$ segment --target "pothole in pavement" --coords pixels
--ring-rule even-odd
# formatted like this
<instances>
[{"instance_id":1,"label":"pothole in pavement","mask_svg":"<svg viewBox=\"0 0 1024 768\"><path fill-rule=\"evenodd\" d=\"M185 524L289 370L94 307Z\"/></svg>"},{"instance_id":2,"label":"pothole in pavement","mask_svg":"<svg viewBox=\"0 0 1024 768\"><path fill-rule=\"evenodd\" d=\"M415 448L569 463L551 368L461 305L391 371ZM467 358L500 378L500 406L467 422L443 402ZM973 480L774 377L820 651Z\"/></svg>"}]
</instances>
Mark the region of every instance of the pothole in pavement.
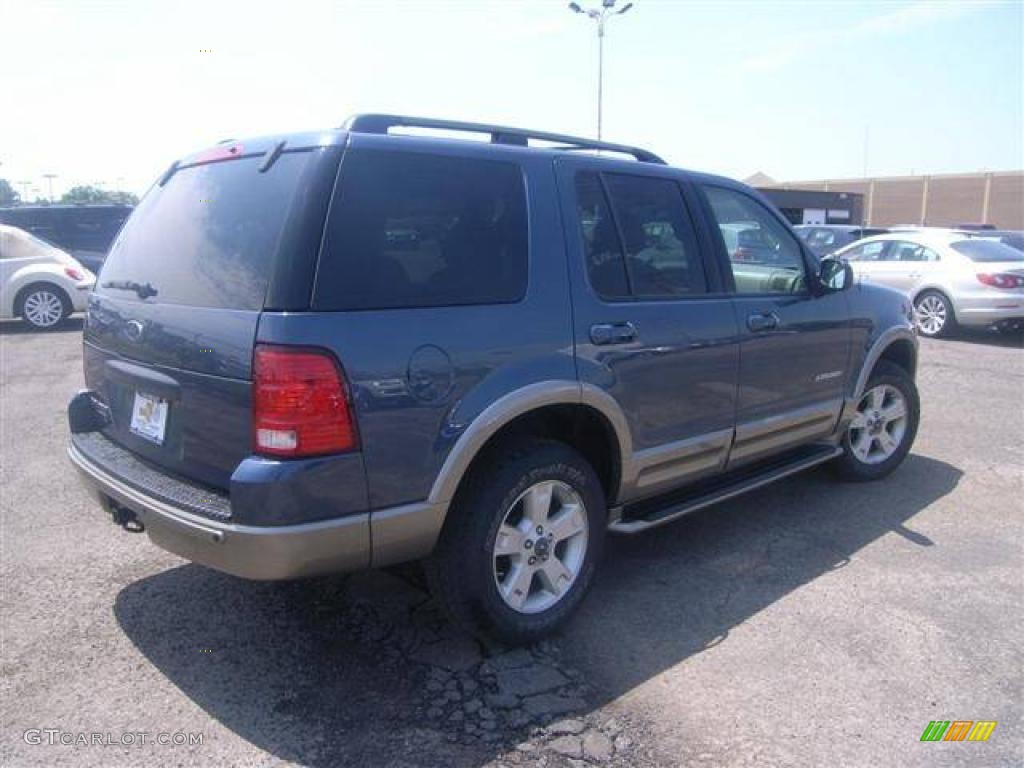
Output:
<instances>
[{"instance_id":1,"label":"pothole in pavement","mask_svg":"<svg viewBox=\"0 0 1024 768\"><path fill-rule=\"evenodd\" d=\"M334 614L334 618L351 637L368 646L383 665L416 678L414 706L422 718L421 726L434 730L448 743L506 748L495 764L547 763L552 764L638 764L646 762L640 750L642 725L627 718L586 711L592 692L580 672L562 658L557 642L544 641L524 649L485 645L450 626L426 591L393 574L372 573L352 575L318 605Z\"/></svg>"}]
</instances>

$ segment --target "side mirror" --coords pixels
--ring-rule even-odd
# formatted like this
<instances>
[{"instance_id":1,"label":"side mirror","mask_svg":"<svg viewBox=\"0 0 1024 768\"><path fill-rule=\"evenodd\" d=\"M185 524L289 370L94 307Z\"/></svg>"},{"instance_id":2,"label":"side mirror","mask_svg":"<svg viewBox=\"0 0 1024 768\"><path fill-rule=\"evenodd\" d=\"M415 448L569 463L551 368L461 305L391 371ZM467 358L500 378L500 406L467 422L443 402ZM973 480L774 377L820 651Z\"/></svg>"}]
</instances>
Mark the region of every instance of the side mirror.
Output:
<instances>
[{"instance_id":1,"label":"side mirror","mask_svg":"<svg viewBox=\"0 0 1024 768\"><path fill-rule=\"evenodd\" d=\"M834 257L826 257L821 260L818 275L819 283L826 292L839 292L850 288L854 283L854 273L848 262Z\"/></svg>"}]
</instances>

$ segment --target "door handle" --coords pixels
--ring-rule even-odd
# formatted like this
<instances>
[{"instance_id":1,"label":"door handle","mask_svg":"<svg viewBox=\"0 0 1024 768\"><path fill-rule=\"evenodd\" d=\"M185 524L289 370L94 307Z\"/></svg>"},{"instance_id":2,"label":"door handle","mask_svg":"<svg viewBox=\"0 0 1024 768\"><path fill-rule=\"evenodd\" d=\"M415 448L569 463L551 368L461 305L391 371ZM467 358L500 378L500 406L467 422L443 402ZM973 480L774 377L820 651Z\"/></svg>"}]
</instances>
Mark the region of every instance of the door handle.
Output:
<instances>
[{"instance_id":1,"label":"door handle","mask_svg":"<svg viewBox=\"0 0 1024 768\"><path fill-rule=\"evenodd\" d=\"M747 319L748 328L753 332L763 332L776 329L780 323L779 317L773 312L759 313L749 315Z\"/></svg>"},{"instance_id":2,"label":"door handle","mask_svg":"<svg viewBox=\"0 0 1024 768\"><path fill-rule=\"evenodd\" d=\"M634 325L629 322L597 324L590 327L590 339L596 345L624 344L634 341L637 337L637 331Z\"/></svg>"}]
</instances>

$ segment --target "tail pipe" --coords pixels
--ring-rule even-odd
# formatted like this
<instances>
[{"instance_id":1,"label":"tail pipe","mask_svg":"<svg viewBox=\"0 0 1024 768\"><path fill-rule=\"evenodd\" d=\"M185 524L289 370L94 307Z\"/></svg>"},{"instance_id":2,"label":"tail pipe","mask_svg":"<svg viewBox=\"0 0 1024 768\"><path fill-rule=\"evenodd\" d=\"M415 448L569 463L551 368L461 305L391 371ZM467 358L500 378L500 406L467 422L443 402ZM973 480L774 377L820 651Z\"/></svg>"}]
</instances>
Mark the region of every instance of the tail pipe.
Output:
<instances>
[{"instance_id":1,"label":"tail pipe","mask_svg":"<svg viewBox=\"0 0 1024 768\"><path fill-rule=\"evenodd\" d=\"M110 509L113 522L124 530L131 533L143 533L145 530L145 526L142 520L137 516L135 512L124 507L112 504Z\"/></svg>"}]
</instances>

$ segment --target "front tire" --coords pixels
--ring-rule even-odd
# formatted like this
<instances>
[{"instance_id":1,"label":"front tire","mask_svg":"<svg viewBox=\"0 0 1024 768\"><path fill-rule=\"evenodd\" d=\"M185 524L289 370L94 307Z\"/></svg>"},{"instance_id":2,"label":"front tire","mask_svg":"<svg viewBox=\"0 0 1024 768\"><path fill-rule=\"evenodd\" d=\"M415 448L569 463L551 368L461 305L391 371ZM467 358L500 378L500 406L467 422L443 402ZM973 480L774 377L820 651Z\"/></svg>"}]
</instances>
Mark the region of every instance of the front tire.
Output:
<instances>
[{"instance_id":1,"label":"front tire","mask_svg":"<svg viewBox=\"0 0 1024 768\"><path fill-rule=\"evenodd\" d=\"M41 283L31 285L21 291L17 300L18 312L26 323L31 326L34 330L43 331L51 330L59 326L70 314L72 309L70 301L62 289L50 284Z\"/></svg>"},{"instance_id":2,"label":"front tire","mask_svg":"<svg viewBox=\"0 0 1024 768\"><path fill-rule=\"evenodd\" d=\"M881 479L895 470L905 459L915 439L920 417L920 399L914 380L904 369L886 360L878 362L868 381L852 421L842 441L844 452L836 462L840 474L847 479L862 481Z\"/></svg>"},{"instance_id":3,"label":"front tire","mask_svg":"<svg viewBox=\"0 0 1024 768\"><path fill-rule=\"evenodd\" d=\"M433 556L427 564L427 573L432 592L455 623L473 633L513 645L534 642L563 624L580 604L591 583L602 550L607 520L606 504L602 487L591 465L567 444L533 439L485 459L456 498Z\"/></svg>"},{"instance_id":4,"label":"front tire","mask_svg":"<svg viewBox=\"0 0 1024 768\"><path fill-rule=\"evenodd\" d=\"M955 330L956 320L952 304L945 295L937 291L924 291L915 301L915 321L918 332L923 336L930 338L938 338L948 336Z\"/></svg>"}]
</instances>

